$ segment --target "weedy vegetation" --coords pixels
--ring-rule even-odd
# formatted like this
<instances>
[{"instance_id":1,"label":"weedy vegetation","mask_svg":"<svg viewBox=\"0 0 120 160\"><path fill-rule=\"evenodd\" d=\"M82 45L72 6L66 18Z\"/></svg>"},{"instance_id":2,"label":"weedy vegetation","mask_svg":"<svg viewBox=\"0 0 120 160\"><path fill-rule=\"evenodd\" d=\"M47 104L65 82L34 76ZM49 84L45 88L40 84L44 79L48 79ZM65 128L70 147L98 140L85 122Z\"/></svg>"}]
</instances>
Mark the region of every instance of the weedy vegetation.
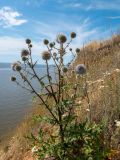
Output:
<instances>
[{"instance_id":1,"label":"weedy vegetation","mask_svg":"<svg viewBox=\"0 0 120 160\"><path fill-rule=\"evenodd\" d=\"M26 39L27 49L22 49L21 56L22 62L13 63L12 68L20 76L24 83L20 83L16 77L12 75L11 80L26 90L34 94L36 99L36 102L40 104L41 109L45 109L45 115L34 115L33 119L37 124L37 129L35 128L36 132L32 131L27 137L31 142L32 151L34 159L43 160L108 160L112 159L119 160L119 144L120 136L119 138L120 128L120 102L119 98L120 90L120 77L119 62L118 58L120 55L119 49L120 45L120 35L116 36L111 40L99 44L95 43L89 45L80 50L78 47L75 51L69 47L76 36L76 33L72 32L70 36L70 40L68 42L66 36L62 34L57 35L56 42L49 42L46 38L43 42L47 49L40 54L46 66L46 72L44 76L41 76L36 70L37 61L33 62L32 51L32 43L30 39ZM73 59L67 64L64 63L64 56L71 53L73 55ZM38 84L38 89L34 87L33 81ZM55 64L49 65L50 59ZM54 75L50 72L54 69Z\"/></svg>"}]
</instances>

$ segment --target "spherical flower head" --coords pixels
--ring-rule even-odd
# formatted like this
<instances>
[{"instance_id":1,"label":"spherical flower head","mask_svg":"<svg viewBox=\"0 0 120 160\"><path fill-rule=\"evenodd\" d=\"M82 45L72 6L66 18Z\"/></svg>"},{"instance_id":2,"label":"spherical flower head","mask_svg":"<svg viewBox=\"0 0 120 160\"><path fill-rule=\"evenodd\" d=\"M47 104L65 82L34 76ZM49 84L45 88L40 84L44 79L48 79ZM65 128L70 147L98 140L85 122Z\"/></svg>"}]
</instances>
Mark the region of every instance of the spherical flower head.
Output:
<instances>
[{"instance_id":1,"label":"spherical flower head","mask_svg":"<svg viewBox=\"0 0 120 160\"><path fill-rule=\"evenodd\" d=\"M21 57L26 56L30 55L29 54L29 51L27 49L23 49L21 52Z\"/></svg>"},{"instance_id":2,"label":"spherical flower head","mask_svg":"<svg viewBox=\"0 0 120 160\"><path fill-rule=\"evenodd\" d=\"M58 34L57 37L56 41L59 43L65 43L67 40L66 36L62 34Z\"/></svg>"},{"instance_id":3,"label":"spherical flower head","mask_svg":"<svg viewBox=\"0 0 120 160\"><path fill-rule=\"evenodd\" d=\"M62 72L65 73L68 71L68 68L64 66L63 68L62 66Z\"/></svg>"},{"instance_id":4,"label":"spherical flower head","mask_svg":"<svg viewBox=\"0 0 120 160\"><path fill-rule=\"evenodd\" d=\"M13 71L16 71L16 66L20 64L17 62L16 62L12 64L11 67Z\"/></svg>"},{"instance_id":5,"label":"spherical flower head","mask_svg":"<svg viewBox=\"0 0 120 160\"><path fill-rule=\"evenodd\" d=\"M22 57L22 61L24 61L25 62L28 58L24 56Z\"/></svg>"},{"instance_id":6,"label":"spherical flower head","mask_svg":"<svg viewBox=\"0 0 120 160\"><path fill-rule=\"evenodd\" d=\"M10 79L12 80L10 81L14 81L12 82L16 81L16 77L14 76L13 75Z\"/></svg>"},{"instance_id":7,"label":"spherical flower head","mask_svg":"<svg viewBox=\"0 0 120 160\"><path fill-rule=\"evenodd\" d=\"M20 70L21 72L21 68L22 69L20 65L19 64L15 66L15 70L19 72Z\"/></svg>"},{"instance_id":8,"label":"spherical flower head","mask_svg":"<svg viewBox=\"0 0 120 160\"><path fill-rule=\"evenodd\" d=\"M76 33L75 32L71 32L71 38L75 38L76 37Z\"/></svg>"},{"instance_id":9,"label":"spherical flower head","mask_svg":"<svg viewBox=\"0 0 120 160\"><path fill-rule=\"evenodd\" d=\"M53 48L55 46L53 45L55 44L51 43L49 44L50 48Z\"/></svg>"},{"instance_id":10,"label":"spherical flower head","mask_svg":"<svg viewBox=\"0 0 120 160\"><path fill-rule=\"evenodd\" d=\"M77 65L75 70L76 72L76 74L81 75L85 74L86 72L86 68L84 64L81 64Z\"/></svg>"},{"instance_id":11,"label":"spherical flower head","mask_svg":"<svg viewBox=\"0 0 120 160\"><path fill-rule=\"evenodd\" d=\"M44 39L43 43L46 45L50 44L48 43L50 42L46 39Z\"/></svg>"},{"instance_id":12,"label":"spherical flower head","mask_svg":"<svg viewBox=\"0 0 120 160\"><path fill-rule=\"evenodd\" d=\"M53 56L56 57L57 55L56 51L55 53L54 51Z\"/></svg>"},{"instance_id":13,"label":"spherical flower head","mask_svg":"<svg viewBox=\"0 0 120 160\"><path fill-rule=\"evenodd\" d=\"M26 39L26 44L30 44L31 42L31 40L30 39Z\"/></svg>"},{"instance_id":14,"label":"spherical flower head","mask_svg":"<svg viewBox=\"0 0 120 160\"><path fill-rule=\"evenodd\" d=\"M80 51L80 49L78 48L76 48L76 53L79 53Z\"/></svg>"},{"instance_id":15,"label":"spherical flower head","mask_svg":"<svg viewBox=\"0 0 120 160\"><path fill-rule=\"evenodd\" d=\"M43 53L42 51L42 59L45 60L50 60L51 56L51 55L48 51L44 51Z\"/></svg>"}]
</instances>

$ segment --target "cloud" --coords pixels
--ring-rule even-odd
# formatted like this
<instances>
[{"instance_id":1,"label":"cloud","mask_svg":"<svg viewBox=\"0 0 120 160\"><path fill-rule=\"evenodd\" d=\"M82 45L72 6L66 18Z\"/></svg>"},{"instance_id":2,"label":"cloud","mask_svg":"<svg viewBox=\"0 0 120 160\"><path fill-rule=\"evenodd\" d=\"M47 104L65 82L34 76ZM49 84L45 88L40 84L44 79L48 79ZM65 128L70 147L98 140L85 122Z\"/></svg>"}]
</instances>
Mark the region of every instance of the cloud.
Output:
<instances>
[{"instance_id":1,"label":"cloud","mask_svg":"<svg viewBox=\"0 0 120 160\"><path fill-rule=\"evenodd\" d=\"M0 25L1 25L5 28L14 26L18 26L23 24L27 22L27 20L25 19L16 19L18 18L23 15L18 12L13 10L12 8L6 6L0 9Z\"/></svg>"},{"instance_id":2,"label":"cloud","mask_svg":"<svg viewBox=\"0 0 120 160\"><path fill-rule=\"evenodd\" d=\"M105 18L112 19L114 20L115 19L120 19L120 16L110 16L112 17L107 17Z\"/></svg>"},{"instance_id":3,"label":"cloud","mask_svg":"<svg viewBox=\"0 0 120 160\"><path fill-rule=\"evenodd\" d=\"M111 0L111 2L107 1L106 1L100 0L102 1L93 1L84 8L87 10L120 10L120 6L119 8L120 4L120 1L118 0Z\"/></svg>"},{"instance_id":4,"label":"cloud","mask_svg":"<svg viewBox=\"0 0 120 160\"><path fill-rule=\"evenodd\" d=\"M36 33L37 37L37 41L33 41L33 49L34 55L37 55L46 48L43 44L43 39L46 38L51 41L55 41L56 39L56 35L59 33L63 33L67 35L69 42L70 37L71 36L69 36L72 31L75 31L77 35L76 39L74 40L73 45L74 47L78 47L82 46L83 43L87 42L87 40L90 40L95 39L99 31L98 32L98 28L89 29L90 22L89 18L86 18L83 22L79 22L78 24L72 22L72 23L69 22L67 23L59 21L57 21L53 23L51 22L52 23L46 22L48 23L36 21L38 22L35 23L34 21L34 30ZM25 39L26 38L17 36L18 37L5 36L1 36L0 39L0 55L6 55L11 54L13 55L18 54L19 56L21 49L22 49L27 47L25 43ZM55 27L56 26L58 27ZM35 39L35 36L34 37Z\"/></svg>"},{"instance_id":5,"label":"cloud","mask_svg":"<svg viewBox=\"0 0 120 160\"><path fill-rule=\"evenodd\" d=\"M80 3L69 3L68 5L68 3L64 5L64 7L77 8L82 8L83 5Z\"/></svg>"},{"instance_id":6,"label":"cloud","mask_svg":"<svg viewBox=\"0 0 120 160\"><path fill-rule=\"evenodd\" d=\"M1 45L0 50L0 55L16 55L20 56L20 53L22 49L27 48L27 46L25 42L25 38L23 37L15 37L5 36L1 36L0 39L0 47ZM32 43L33 45L33 54L36 55L40 54L40 52L44 49L44 45L43 47L42 42L37 42L33 41Z\"/></svg>"},{"instance_id":7,"label":"cloud","mask_svg":"<svg viewBox=\"0 0 120 160\"><path fill-rule=\"evenodd\" d=\"M45 22L39 21L32 21L31 31L33 29L34 39L32 43L33 45L32 51L33 49L33 57L36 59L41 59L40 56L41 52L44 50L46 50L46 46L43 45L43 39L47 39L52 42L56 40L56 36L58 33L62 33L66 35L67 35L68 43L70 39L70 34L72 31L76 32L77 36L73 41L71 45L71 46L73 49L73 50L78 47L82 47L82 46L90 41L98 39L105 37L103 36L107 37L106 33L102 32L102 30L98 27L90 27L93 25L89 17L84 19L80 18L76 20L78 21L73 21L73 17L72 19L71 17L72 21L66 17L65 17L62 19L55 20L54 17L51 21L51 19ZM10 58L16 60L19 58L20 58L20 52L22 49L27 47L25 43L25 39L24 37L14 36L16 37L5 36L1 36L0 39L0 56L4 56L4 60L7 57L12 57L14 58ZM70 55L67 55L67 60L70 59ZM10 61L10 59L8 58L7 61ZM43 61L40 61L40 63L43 63Z\"/></svg>"},{"instance_id":8,"label":"cloud","mask_svg":"<svg viewBox=\"0 0 120 160\"><path fill-rule=\"evenodd\" d=\"M69 1L69 3L65 1L59 0L58 3L60 3L64 6L62 7L72 8L76 8L88 11L89 10L120 10L120 1L118 0L112 0L109 2L110 1L106 1L100 0L102 1L96 1L92 0L89 2L90 1L82 2L80 4L80 2L76 0L76 2Z\"/></svg>"},{"instance_id":9,"label":"cloud","mask_svg":"<svg viewBox=\"0 0 120 160\"><path fill-rule=\"evenodd\" d=\"M67 35L68 39L69 42L70 38L70 32L74 31L77 33L77 37L74 40L71 46L74 48L79 47L80 47L88 40L95 37L96 36L98 32L96 28L90 29L88 27L89 22L89 18L87 18L81 23L77 24L72 22L73 23L67 23L59 21L57 21L53 23L47 22L48 23L38 22L34 23L35 27L34 29L39 38L37 38L37 41L34 41L32 42L33 46L32 51L33 49L33 56L35 60L38 59L40 60L41 55L40 57L42 51L47 49L45 45L43 45L43 39L46 38L51 41L54 41L56 38L56 34L61 33L63 33ZM25 38L23 37L19 37L1 36L0 39L0 57L5 61L18 60L20 57L20 52L22 49L27 47L27 45L25 43ZM68 55L66 60L70 59L70 55ZM40 61L40 63L45 63L42 61ZM56 26L58 27L55 27ZM8 58L9 57L11 58Z\"/></svg>"},{"instance_id":10,"label":"cloud","mask_svg":"<svg viewBox=\"0 0 120 160\"><path fill-rule=\"evenodd\" d=\"M63 33L67 35L68 39L70 39L70 38L69 34L73 31L76 32L77 36L75 40L73 42L73 46L75 47L79 47L83 45L83 43L87 43L86 42L93 39L97 37L99 32L98 29L99 28L92 28L90 27L91 23L89 18L85 18L87 19L82 20L77 23L78 22L70 22L65 20L65 18L62 22L61 20L57 21L44 23L42 22L36 22L35 28L36 34L41 35L39 36L43 38L47 38L51 41L57 40L56 39L56 35L60 33ZM56 26L58 27L55 27Z\"/></svg>"},{"instance_id":11,"label":"cloud","mask_svg":"<svg viewBox=\"0 0 120 160\"><path fill-rule=\"evenodd\" d=\"M25 2L27 6L31 6L31 5L36 7L40 7L40 5L45 4L43 3L47 0L26 0Z\"/></svg>"}]
</instances>

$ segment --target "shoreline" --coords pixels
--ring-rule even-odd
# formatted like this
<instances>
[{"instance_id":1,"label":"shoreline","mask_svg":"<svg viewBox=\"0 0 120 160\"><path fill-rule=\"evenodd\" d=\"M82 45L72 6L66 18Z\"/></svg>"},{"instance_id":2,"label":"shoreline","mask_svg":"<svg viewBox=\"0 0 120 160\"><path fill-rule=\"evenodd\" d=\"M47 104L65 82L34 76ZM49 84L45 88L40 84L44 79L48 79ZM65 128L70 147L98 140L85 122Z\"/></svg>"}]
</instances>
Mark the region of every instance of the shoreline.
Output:
<instances>
[{"instance_id":1,"label":"shoreline","mask_svg":"<svg viewBox=\"0 0 120 160\"><path fill-rule=\"evenodd\" d=\"M2 136L0 139L0 150L4 149L5 146L9 144L9 142L13 136L14 135L14 131L12 131L6 134L4 135L6 136Z\"/></svg>"},{"instance_id":2,"label":"shoreline","mask_svg":"<svg viewBox=\"0 0 120 160\"><path fill-rule=\"evenodd\" d=\"M28 152L28 150L31 155L30 149L30 145L29 141L24 137L28 136L37 126L37 123L34 123L32 119L33 115L40 115L45 114L45 112L43 108L39 106L35 103L33 103L33 106L30 111L26 114L22 120L13 131L14 132L9 133L7 138L2 141L1 140L0 147L0 160L4 160L2 159L9 160L9 159L12 160L21 159L23 160L27 152ZM11 158L12 156L12 159Z\"/></svg>"},{"instance_id":3,"label":"shoreline","mask_svg":"<svg viewBox=\"0 0 120 160\"><path fill-rule=\"evenodd\" d=\"M23 117L22 116L20 120L16 125L16 126L12 128L8 131L7 131L3 134L0 135L0 151L2 148L3 150L5 146L8 145L9 145L9 143L12 138L12 136L13 138L16 133L18 129L19 128L20 128L23 123L26 122L27 119L30 118L34 110L33 104L32 103L30 107L32 108L28 109L28 110Z\"/></svg>"}]
</instances>

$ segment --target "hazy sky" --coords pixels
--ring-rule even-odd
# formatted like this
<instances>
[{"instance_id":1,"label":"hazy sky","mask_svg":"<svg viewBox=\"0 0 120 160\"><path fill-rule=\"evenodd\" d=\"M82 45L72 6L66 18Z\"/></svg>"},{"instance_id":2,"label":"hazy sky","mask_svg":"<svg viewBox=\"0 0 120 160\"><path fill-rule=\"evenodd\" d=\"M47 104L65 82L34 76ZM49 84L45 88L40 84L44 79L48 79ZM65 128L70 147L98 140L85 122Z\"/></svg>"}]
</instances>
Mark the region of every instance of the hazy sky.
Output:
<instances>
[{"instance_id":1,"label":"hazy sky","mask_svg":"<svg viewBox=\"0 0 120 160\"><path fill-rule=\"evenodd\" d=\"M120 28L120 0L0 0L0 62L13 62L20 59L20 50L26 47L24 40L28 38L32 39L33 43L33 56L38 59L40 59L39 63L42 63L42 60L40 58L41 51L46 48L42 45L42 41L45 37L51 41L56 40L56 33L64 33L67 35L69 40L69 32L74 31L78 34L73 44L74 47L78 47L82 46L82 44L95 39L103 39L110 36L113 32Z\"/></svg>"}]
</instances>

